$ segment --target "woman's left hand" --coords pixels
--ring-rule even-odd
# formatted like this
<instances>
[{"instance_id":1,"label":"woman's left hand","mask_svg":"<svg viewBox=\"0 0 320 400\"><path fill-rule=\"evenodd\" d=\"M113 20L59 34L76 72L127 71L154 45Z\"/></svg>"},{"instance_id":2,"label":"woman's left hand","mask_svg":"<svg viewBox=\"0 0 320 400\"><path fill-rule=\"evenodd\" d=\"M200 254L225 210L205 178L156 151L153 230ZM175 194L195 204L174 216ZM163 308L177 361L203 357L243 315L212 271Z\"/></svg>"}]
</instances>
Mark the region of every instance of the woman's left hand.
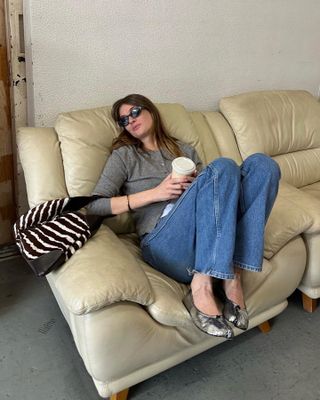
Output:
<instances>
[{"instance_id":1,"label":"woman's left hand","mask_svg":"<svg viewBox=\"0 0 320 400\"><path fill-rule=\"evenodd\" d=\"M194 178L193 176L189 176L177 178L172 178L170 173L159 185L152 189L153 197L153 202L161 201L165 201L179 198L183 191L189 187Z\"/></svg>"}]
</instances>

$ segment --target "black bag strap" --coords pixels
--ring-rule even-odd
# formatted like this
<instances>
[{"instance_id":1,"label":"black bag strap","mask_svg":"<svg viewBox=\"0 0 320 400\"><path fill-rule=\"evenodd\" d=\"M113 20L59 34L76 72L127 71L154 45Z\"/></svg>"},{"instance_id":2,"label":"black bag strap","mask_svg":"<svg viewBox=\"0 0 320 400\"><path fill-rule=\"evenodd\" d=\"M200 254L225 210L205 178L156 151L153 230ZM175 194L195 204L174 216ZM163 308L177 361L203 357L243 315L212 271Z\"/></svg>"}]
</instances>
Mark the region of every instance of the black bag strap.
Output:
<instances>
[{"instance_id":1,"label":"black bag strap","mask_svg":"<svg viewBox=\"0 0 320 400\"><path fill-rule=\"evenodd\" d=\"M77 211L94 201L101 198L105 198L105 197L97 195L93 195L89 196L80 196L70 197L68 202L64 208L63 207L63 212L76 211Z\"/></svg>"}]
</instances>

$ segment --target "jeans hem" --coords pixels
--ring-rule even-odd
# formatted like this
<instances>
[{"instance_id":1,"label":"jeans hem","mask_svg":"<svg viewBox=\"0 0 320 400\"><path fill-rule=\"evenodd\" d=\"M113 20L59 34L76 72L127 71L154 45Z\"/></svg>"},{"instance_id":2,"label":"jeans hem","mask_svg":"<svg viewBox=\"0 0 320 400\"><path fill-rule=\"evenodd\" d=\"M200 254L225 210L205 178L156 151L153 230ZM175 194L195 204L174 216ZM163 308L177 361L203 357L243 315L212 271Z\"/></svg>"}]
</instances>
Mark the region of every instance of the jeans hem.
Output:
<instances>
[{"instance_id":1,"label":"jeans hem","mask_svg":"<svg viewBox=\"0 0 320 400\"><path fill-rule=\"evenodd\" d=\"M212 271L212 270L208 272L198 271L195 269L190 268L186 267L187 271L190 276L194 275L196 273L203 274L201 275L206 275L219 279L234 279L236 275L232 274L224 273L216 271Z\"/></svg>"},{"instance_id":2,"label":"jeans hem","mask_svg":"<svg viewBox=\"0 0 320 400\"><path fill-rule=\"evenodd\" d=\"M258 267L243 263L236 261L234 261L234 266L239 268L245 270L256 272L261 272L262 268L263 267Z\"/></svg>"}]
</instances>

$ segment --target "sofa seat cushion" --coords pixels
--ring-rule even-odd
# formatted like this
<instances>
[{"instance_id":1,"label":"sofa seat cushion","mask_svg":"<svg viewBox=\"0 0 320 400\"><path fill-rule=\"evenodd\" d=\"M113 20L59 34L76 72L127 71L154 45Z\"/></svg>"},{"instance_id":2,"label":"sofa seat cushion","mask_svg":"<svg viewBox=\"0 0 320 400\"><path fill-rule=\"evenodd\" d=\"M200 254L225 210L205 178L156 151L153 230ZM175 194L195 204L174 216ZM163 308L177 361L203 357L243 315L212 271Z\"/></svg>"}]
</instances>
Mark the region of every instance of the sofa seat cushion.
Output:
<instances>
[{"instance_id":1,"label":"sofa seat cushion","mask_svg":"<svg viewBox=\"0 0 320 400\"><path fill-rule=\"evenodd\" d=\"M312 195L305 190L299 189L292 186L285 182L281 182L280 188L280 192L282 196L286 196L295 207L301 208L301 213L305 217L309 216L311 219L311 225L303 231L304 233L313 234L318 234L320 231L320 212L319 214L320 206L320 199Z\"/></svg>"},{"instance_id":2,"label":"sofa seat cushion","mask_svg":"<svg viewBox=\"0 0 320 400\"><path fill-rule=\"evenodd\" d=\"M154 299L153 292L146 275L136 259L114 233L106 226L102 225L96 234L80 249L59 269L50 274L50 283L54 285L67 308L73 313L78 315L85 314L98 310L106 306L119 301L132 301L146 306L152 303Z\"/></svg>"},{"instance_id":3,"label":"sofa seat cushion","mask_svg":"<svg viewBox=\"0 0 320 400\"><path fill-rule=\"evenodd\" d=\"M188 313L183 305L182 300L183 296L187 293L188 289L187 285L179 283L158 271L145 262L143 261L139 244L139 240L136 234L126 234L118 236L134 257L140 262L140 264L147 276L154 295L154 300L147 308L150 315L157 321L162 324L170 326L186 326L188 323Z\"/></svg>"},{"instance_id":4,"label":"sofa seat cushion","mask_svg":"<svg viewBox=\"0 0 320 400\"><path fill-rule=\"evenodd\" d=\"M146 309L153 319L161 324L174 327L188 327L190 323L190 316L183 304L182 299L189 289L188 285L181 284L153 268L141 259L141 252L139 246L139 242L136 235L133 234L119 235L121 240L134 257L138 260L140 259L141 266L146 273L154 295L154 301L148 305ZM258 273L248 271L244 271L243 276L243 284L245 295L247 299L251 298L268 277L272 270L272 264L265 259L262 272Z\"/></svg>"},{"instance_id":5,"label":"sofa seat cushion","mask_svg":"<svg viewBox=\"0 0 320 400\"><path fill-rule=\"evenodd\" d=\"M300 188L303 192L307 193L312 196L313 196L319 200L320 202L320 181L313 184L305 186Z\"/></svg>"},{"instance_id":6,"label":"sofa seat cushion","mask_svg":"<svg viewBox=\"0 0 320 400\"><path fill-rule=\"evenodd\" d=\"M313 224L313 219L301 201L301 195L300 190L293 187L284 182L281 182L279 188L279 192L267 223L266 225L265 234L264 257L268 259L272 258L280 249L292 239L302 233L309 230Z\"/></svg>"}]
</instances>

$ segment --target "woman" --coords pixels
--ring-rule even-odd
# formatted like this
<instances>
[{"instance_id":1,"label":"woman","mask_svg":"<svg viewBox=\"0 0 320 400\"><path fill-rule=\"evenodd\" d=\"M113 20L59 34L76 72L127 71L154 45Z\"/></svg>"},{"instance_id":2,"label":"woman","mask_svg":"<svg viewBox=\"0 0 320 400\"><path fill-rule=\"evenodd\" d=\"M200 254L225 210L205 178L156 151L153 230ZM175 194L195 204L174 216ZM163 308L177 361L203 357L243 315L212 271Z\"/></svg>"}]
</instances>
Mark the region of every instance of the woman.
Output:
<instances>
[{"instance_id":1,"label":"woman","mask_svg":"<svg viewBox=\"0 0 320 400\"><path fill-rule=\"evenodd\" d=\"M234 336L230 323L244 331L248 326L248 317L241 284L241 270L260 271L262 267L265 224L276 197L280 175L279 168L273 160L262 154L249 156L239 168L232 159L222 158L216 159L200 172L191 177L171 178L171 161L178 156L190 157L195 163L199 172L202 168L200 158L192 147L174 139L166 132L157 109L153 103L144 96L133 94L115 102L112 109L112 116L123 130L113 144L113 150L93 193L105 197L90 204L89 212L101 215L114 215L129 211L133 213L140 239L143 258L155 268L178 281L191 284L191 288L183 301L197 327L207 334L228 338ZM219 292L224 304L222 308L217 298Z\"/></svg>"}]
</instances>

